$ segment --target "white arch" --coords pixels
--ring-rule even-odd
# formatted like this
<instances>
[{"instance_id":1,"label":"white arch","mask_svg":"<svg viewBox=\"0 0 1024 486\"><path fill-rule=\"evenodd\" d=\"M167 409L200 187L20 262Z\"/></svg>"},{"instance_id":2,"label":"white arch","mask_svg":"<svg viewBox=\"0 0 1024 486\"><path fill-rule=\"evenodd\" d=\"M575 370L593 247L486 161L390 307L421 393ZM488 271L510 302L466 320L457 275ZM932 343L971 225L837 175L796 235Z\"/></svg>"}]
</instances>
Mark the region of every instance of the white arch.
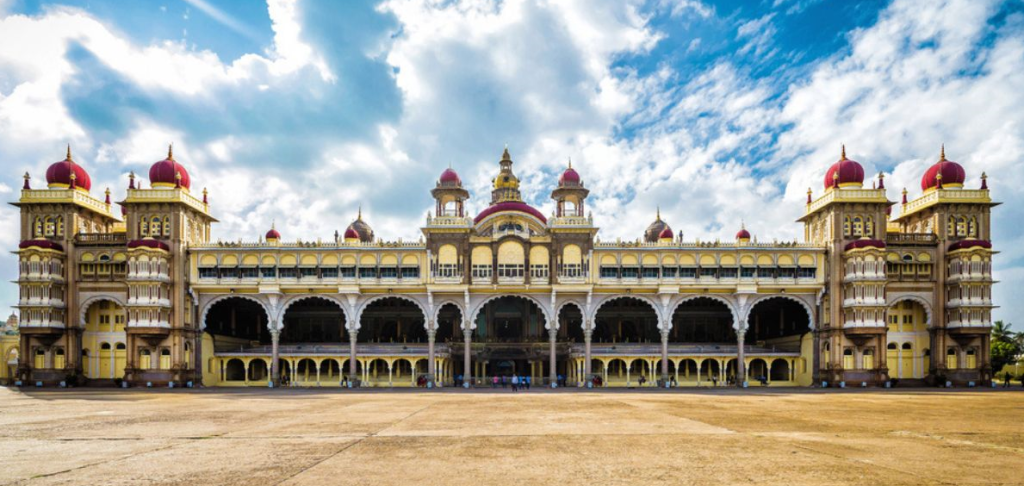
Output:
<instances>
[{"instance_id":1,"label":"white arch","mask_svg":"<svg viewBox=\"0 0 1024 486\"><path fill-rule=\"evenodd\" d=\"M787 294L767 294L754 300L748 305L743 324L746 328L746 320L749 319L749 314L757 304L775 298L781 298L795 302L801 305L807 314L809 321L809 327L812 331L815 327L814 310L808 303L795 296Z\"/></svg>"},{"instance_id":2,"label":"white arch","mask_svg":"<svg viewBox=\"0 0 1024 486\"><path fill-rule=\"evenodd\" d=\"M424 319L424 328L429 331L430 323L430 315L421 303L415 299L406 295L396 294L385 294L370 298L363 302L359 307L356 313L356 317L350 329L357 330L361 328L361 318L363 313L368 306L374 302L388 298L395 298L413 303L416 307L420 309Z\"/></svg>"},{"instance_id":3,"label":"white arch","mask_svg":"<svg viewBox=\"0 0 1024 486\"><path fill-rule=\"evenodd\" d=\"M602 307L606 304L613 301L628 298L639 300L648 304L655 313L658 318L658 328L661 329L661 324L664 320L661 310L661 306L657 305L654 301L647 297L641 295L629 294L617 294L613 295L607 296L597 302L589 318L592 326L596 325L596 317Z\"/></svg>"},{"instance_id":4,"label":"white arch","mask_svg":"<svg viewBox=\"0 0 1024 486\"><path fill-rule=\"evenodd\" d=\"M575 299L568 299L561 302L554 311L554 319L558 320L562 309L569 305L576 306L580 311L583 318L581 325L585 332L587 325L587 320L586 306L582 303ZM560 327L561 323L559 321L558 326Z\"/></svg>"},{"instance_id":5,"label":"white arch","mask_svg":"<svg viewBox=\"0 0 1024 486\"><path fill-rule=\"evenodd\" d=\"M460 321L465 321L466 317L466 313L462 301L457 300L453 299L445 299L440 302L436 304L433 314L433 319L435 330L436 328L436 324L439 318L439 315L443 307L449 304L456 306L460 313ZM461 328L461 322L460 325Z\"/></svg>"},{"instance_id":6,"label":"white arch","mask_svg":"<svg viewBox=\"0 0 1024 486\"><path fill-rule=\"evenodd\" d=\"M932 308L931 303L927 301L927 299L915 294L895 294L888 297L886 301L886 311L893 306L901 301L908 300L921 304L926 313L926 327L931 329L933 320Z\"/></svg>"},{"instance_id":7,"label":"white arch","mask_svg":"<svg viewBox=\"0 0 1024 486\"><path fill-rule=\"evenodd\" d=\"M200 314L199 327L200 330L204 330L206 325L206 320L209 310L216 304L222 301L232 298L240 298L254 302L260 305L268 319L267 328L271 329L272 314L265 303L255 297L244 294L224 294L216 297L206 304Z\"/></svg>"},{"instance_id":8,"label":"white arch","mask_svg":"<svg viewBox=\"0 0 1024 486\"><path fill-rule=\"evenodd\" d=\"M469 325L471 329L475 329L477 317L487 303L500 298L507 297L511 297L525 299L531 301L540 308L545 317L545 328L549 330L551 329L552 319L544 305L538 300L530 295L504 294L499 294L487 298L476 305L471 313L472 318L469 321ZM553 324L557 330L557 322Z\"/></svg>"},{"instance_id":9,"label":"white arch","mask_svg":"<svg viewBox=\"0 0 1024 486\"><path fill-rule=\"evenodd\" d=\"M289 299L282 304L275 321L278 329L283 329L283 317L289 307L298 302L309 299L323 299L335 303L340 308L345 319L345 328L348 329L348 319L349 313L345 304L334 297L323 294L302 294Z\"/></svg>"},{"instance_id":10,"label":"white arch","mask_svg":"<svg viewBox=\"0 0 1024 486\"><path fill-rule=\"evenodd\" d=\"M80 304L79 309L79 327L84 329L86 325L86 319L88 310L94 303L105 300L111 301L121 307L123 312L126 312L126 305L122 299L112 295L105 294L103 295L97 295L89 297Z\"/></svg>"},{"instance_id":11,"label":"white arch","mask_svg":"<svg viewBox=\"0 0 1024 486\"><path fill-rule=\"evenodd\" d=\"M713 294L694 294L684 296L672 304L671 311L666 319L668 322L668 329L671 330L673 324L672 318L680 305L687 302L701 298L707 298L721 303L727 307L731 314L733 319L732 327L738 331L742 329L742 323L737 309L734 303L722 296Z\"/></svg>"}]
</instances>

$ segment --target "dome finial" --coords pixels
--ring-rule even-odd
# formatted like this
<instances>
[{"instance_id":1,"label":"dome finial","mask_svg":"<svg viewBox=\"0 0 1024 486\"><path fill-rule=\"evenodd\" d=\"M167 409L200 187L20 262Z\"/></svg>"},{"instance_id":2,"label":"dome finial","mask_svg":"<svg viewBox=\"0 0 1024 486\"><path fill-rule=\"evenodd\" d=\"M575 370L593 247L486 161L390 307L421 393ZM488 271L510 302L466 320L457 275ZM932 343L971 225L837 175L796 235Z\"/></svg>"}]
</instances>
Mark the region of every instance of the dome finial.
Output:
<instances>
[{"instance_id":1,"label":"dome finial","mask_svg":"<svg viewBox=\"0 0 1024 486\"><path fill-rule=\"evenodd\" d=\"M362 220L361 215L361 205L359 205L358 208L357 217L357 221L361 221Z\"/></svg>"},{"instance_id":2,"label":"dome finial","mask_svg":"<svg viewBox=\"0 0 1024 486\"><path fill-rule=\"evenodd\" d=\"M944 142L941 146L940 153L940 161L946 161L946 158L944 150Z\"/></svg>"},{"instance_id":3,"label":"dome finial","mask_svg":"<svg viewBox=\"0 0 1024 486\"><path fill-rule=\"evenodd\" d=\"M568 168L571 169L572 169L571 157L572 156L568 157Z\"/></svg>"},{"instance_id":4,"label":"dome finial","mask_svg":"<svg viewBox=\"0 0 1024 486\"><path fill-rule=\"evenodd\" d=\"M908 203L908 191L906 187L904 187L902 191L902 204L905 205Z\"/></svg>"},{"instance_id":5,"label":"dome finial","mask_svg":"<svg viewBox=\"0 0 1024 486\"><path fill-rule=\"evenodd\" d=\"M511 160L510 155L508 149L508 145L506 142L502 156L502 161L509 161Z\"/></svg>"},{"instance_id":6,"label":"dome finial","mask_svg":"<svg viewBox=\"0 0 1024 486\"><path fill-rule=\"evenodd\" d=\"M658 205L656 211L656 221L661 221L660 212L660 205Z\"/></svg>"},{"instance_id":7,"label":"dome finial","mask_svg":"<svg viewBox=\"0 0 1024 486\"><path fill-rule=\"evenodd\" d=\"M845 144L842 144L841 147L841 159L839 160L847 160L845 149Z\"/></svg>"},{"instance_id":8,"label":"dome finial","mask_svg":"<svg viewBox=\"0 0 1024 486\"><path fill-rule=\"evenodd\" d=\"M276 230L276 218L274 219L272 219L272 230Z\"/></svg>"},{"instance_id":9,"label":"dome finial","mask_svg":"<svg viewBox=\"0 0 1024 486\"><path fill-rule=\"evenodd\" d=\"M71 151L70 144L68 144L67 147L66 157L66 161L71 162L73 162L72 154Z\"/></svg>"},{"instance_id":10,"label":"dome finial","mask_svg":"<svg viewBox=\"0 0 1024 486\"><path fill-rule=\"evenodd\" d=\"M173 155L173 143L171 143L170 145L169 143L168 151L167 160L174 160Z\"/></svg>"},{"instance_id":11,"label":"dome finial","mask_svg":"<svg viewBox=\"0 0 1024 486\"><path fill-rule=\"evenodd\" d=\"M812 202L812 189L809 187L807 191L807 204L811 204Z\"/></svg>"}]
</instances>

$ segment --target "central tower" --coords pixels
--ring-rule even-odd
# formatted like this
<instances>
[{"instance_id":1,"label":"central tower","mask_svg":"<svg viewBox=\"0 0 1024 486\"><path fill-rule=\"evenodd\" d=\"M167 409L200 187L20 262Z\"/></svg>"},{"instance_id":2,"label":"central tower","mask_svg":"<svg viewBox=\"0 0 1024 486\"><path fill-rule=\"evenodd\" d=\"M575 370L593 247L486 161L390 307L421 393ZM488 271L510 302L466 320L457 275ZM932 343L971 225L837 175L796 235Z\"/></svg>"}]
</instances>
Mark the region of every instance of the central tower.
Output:
<instances>
[{"instance_id":1,"label":"central tower","mask_svg":"<svg viewBox=\"0 0 1024 486\"><path fill-rule=\"evenodd\" d=\"M491 203L492 205L504 202L523 202L519 188L519 180L513 172L512 167L513 162L510 157L507 147L505 147L500 162L500 171L497 177L493 181L492 199Z\"/></svg>"}]
</instances>

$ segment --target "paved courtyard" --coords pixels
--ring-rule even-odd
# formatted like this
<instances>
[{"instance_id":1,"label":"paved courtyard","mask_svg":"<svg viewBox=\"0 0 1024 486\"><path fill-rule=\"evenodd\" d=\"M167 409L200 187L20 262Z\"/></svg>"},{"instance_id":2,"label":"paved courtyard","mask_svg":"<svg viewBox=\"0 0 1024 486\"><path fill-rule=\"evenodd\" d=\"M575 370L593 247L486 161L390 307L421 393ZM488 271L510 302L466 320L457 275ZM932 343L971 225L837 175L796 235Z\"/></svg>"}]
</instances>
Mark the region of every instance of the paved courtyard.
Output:
<instances>
[{"instance_id":1,"label":"paved courtyard","mask_svg":"<svg viewBox=\"0 0 1024 486\"><path fill-rule=\"evenodd\" d=\"M514 395L511 391L353 391L220 389L196 391L160 390L0 390L0 484L352 484L375 485L448 484L482 486L494 484L692 484L725 483L821 484L1024 483L1024 391L764 390L534 391Z\"/></svg>"}]
</instances>

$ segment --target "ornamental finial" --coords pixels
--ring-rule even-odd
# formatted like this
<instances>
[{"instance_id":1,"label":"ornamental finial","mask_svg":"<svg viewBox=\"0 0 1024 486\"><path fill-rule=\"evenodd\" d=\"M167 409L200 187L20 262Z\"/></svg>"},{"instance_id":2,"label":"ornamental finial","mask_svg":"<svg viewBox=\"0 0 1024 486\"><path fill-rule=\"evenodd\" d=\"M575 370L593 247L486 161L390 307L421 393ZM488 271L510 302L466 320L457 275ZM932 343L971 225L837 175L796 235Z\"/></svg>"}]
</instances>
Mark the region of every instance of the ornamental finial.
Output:
<instances>
[{"instance_id":1,"label":"ornamental finial","mask_svg":"<svg viewBox=\"0 0 1024 486\"><path fill-rule=\"evenodd\" d=\"M508 149L508 145L506 142L502 156L502 161L509 161L511 160L510 155Z\"/></svg>"},{"instance_id":2,"label":"ornamental finial","mask_svg":"<svg viewBox=\"0 0 1024 486\"><path fill-rule=\"evenodd\" d=\"M24 184L23 189L27 190L31 189L30 184L30 174L26 171L23 177L24 179Z\"/></svg>"},{"instance_id":3,"label":"ornamental finial","mask_svg":"<svg viewBox=\"0 0 1024 486\"><path fill-rule=\"evenodd\" d=\"M108 186L105 190L105 204L108 206L112 205L111 204L111 197L110 199L111 192Z\"/></svg>"},{"instance_id":4,"label":"ornamental finial","mask_svg":"<svg viewBox=\"0 0 1024 486\"><path fill-rule=\"evenodd\" d=\"M885 177L884 172L879 172L878 177L879 181L878 185L878 189L885 189L884 182Z\"/></svg>"},{"instance_id":5,"label":"ornamental finial","mask_svg":"<svg viewBox=\"0 0 1024 486\"><path fill-rule=\"evenodd\" d=\"M207 188L204 187L203 192L203 203L204 205L208 205L208 193Z\"/></svg>"},{"instance_id":6,"label":"ornamental finial","mask_svg":"<svg viewBox=\"0 0 1024 486\"><path fill-rule=\"evenodd\" d=\"M847 160L845 149L845 144L842 144L841 147L841 159L839 160Z\"/></svg>"},{"instance_id":7,"label":"ornamental finial","mask_svg":"<svg viewBox=\"0 0 1024 486\"><path fill-rule=\"evenodd\" d=\"M571 169L572 169L571 157L572 156L568 157L568 168Z\"/></svg>"},{"instance_id":8,"label":"ornamental finial","mask_svg":"<svg viewBox=\"0 0 1024 486\"><path fill-rule=\"evenodd\" d=\"M361 221L361 203L358 207L357 214L357 221Z\"/></svg>"},{"instance_id":9,"label":"ornamental finial","mask_svg":"<svg viewBox=\"0 0 1024 486\"><path fill-rule=\"evenodd\" d=\"M173 143L171 143L170 145L169 143L167 159L168 160L174 161L173 154Z\"/></svg>"},{"instance_id":10,"label":"ornamental finial","mask_svg":"<svg viewBox=\"0 0 1024 486\"><path fill-rule=\"evenodd\" d=\"M944 142L941 146L940 153L940 161L946 161L946 158L944 150Z\"/></svg>"},{"instance_id":11,"label":"ornamental finial","mask_svg":"<svg viewBox=\"0 0 1024 486\"><path fill-rule=\"evenodd\" d=\"M175 171L175 187L180 189L181 185L182 176L180 171Z\"/></svg>"},{"instance_id":12,"label":"ornamental finial","mask_svg":"<svg viewBox=\"0 0 1024 486\"><path fill-rule=\"evenodd\" d=\"M807 204L811 204L812 202L812 189L809 187L807 191Z\"/></svg>"},{"instance_id":13,"label":"ornamental finial","mask_svg":"<svg viewBox=\"0 0 1024 486\"><path fill-rule=\"evenodd\" d=\"M908 191L905 186L902 191L902 204L906 205L908 202Z\"/></svg>"},{"instance_id":14,"label":"ornamental finial","mask_svg":"<svg viewBox=\"0 0 1024 486\"><path fill-rule=\"evenodd\" d=\"M982 180L981 188L982 190L986 190L988 189L987 182L987 175L984 171L981 176L981 182Z\"/></svg>"},{"instance_id":15,"label":"ornamental finial","mask_svg":"<svg viewBox=\"0 0 1024 486\"><path fill-rule=\"evenodd\" d=\"M656 211L656 221L661 221L660 212L660 205L658 205Z\"/></svg>"},{"instance_id":16,"label":"ornamental finial","mask_svg":"<svg viewBox=\"0 0 1024 486\"><path fill-rule=\"evenodd\" d=\"M66 161L71 162L73 162L72 154L71 151L70 144L68 144L67 147L66 157Z\"/></svg>"}]
</instances>

